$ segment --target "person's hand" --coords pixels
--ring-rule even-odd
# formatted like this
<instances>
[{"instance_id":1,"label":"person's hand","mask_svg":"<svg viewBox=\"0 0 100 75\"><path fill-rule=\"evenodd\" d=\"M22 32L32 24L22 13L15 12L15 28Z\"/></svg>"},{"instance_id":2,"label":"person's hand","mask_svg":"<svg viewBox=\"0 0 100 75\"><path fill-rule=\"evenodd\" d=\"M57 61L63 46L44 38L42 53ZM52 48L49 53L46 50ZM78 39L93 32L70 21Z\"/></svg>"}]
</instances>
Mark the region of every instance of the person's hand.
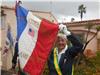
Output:
<instances>
[{"instance_id":1,"label":"person's hand","mask_svg":"<svg viewBox=\"0 0 100 75\"><path fill-rule=\"evenodd\" d=\"M64 32L64 33L66 36L71 35L71 32L69 31L68 30L66 26L67 25L60 24L59 26L59 30Z\"/></svg>"},{"instance_id":2,"label":"person's hand","mask_svg":"<svg viewBox=\"0 0 100 75\"><path fill-rule=\"evenodd\" d=\"M71 32L66 28L68 27L64 27L63 31L66 36L71 35Z\"/></svg>"},{"instance_id":3,"label":"person's hand","mask_svg":"<svg viewBox=\"0 0 100 75\"><path fill-rule=\"evenodd\" d=\"M64 28L66 28L66 26L62 24L60 24L59 27L59 31L63 31Z\"/></svg>"}]
</instances>

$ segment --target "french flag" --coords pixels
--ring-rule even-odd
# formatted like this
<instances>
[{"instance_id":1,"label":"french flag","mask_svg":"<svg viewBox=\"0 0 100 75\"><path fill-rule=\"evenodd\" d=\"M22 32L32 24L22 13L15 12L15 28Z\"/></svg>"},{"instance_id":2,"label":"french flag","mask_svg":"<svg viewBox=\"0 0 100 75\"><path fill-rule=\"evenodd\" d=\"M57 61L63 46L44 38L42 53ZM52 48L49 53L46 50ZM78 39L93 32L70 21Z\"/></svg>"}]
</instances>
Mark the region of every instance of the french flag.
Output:
<instances>
[{"instance_id":1,"label":"french flag","mask_svg":"<svg viewBox=\"0 0 100 75\"><path fill-rule=\"evenodd\" d=\"M52 48L56 39L59 28L57 24L52 23L44 19L40 19L32 14L33 13L29 11L19 5L19 6L16 7L16 11L17 23L17 36L18 40L19 52L19 56L20 66L23 71L29 73L29 75L42 75L42 73L44 69L45 64L48 58Z\"/></svg>"}]
</instances>

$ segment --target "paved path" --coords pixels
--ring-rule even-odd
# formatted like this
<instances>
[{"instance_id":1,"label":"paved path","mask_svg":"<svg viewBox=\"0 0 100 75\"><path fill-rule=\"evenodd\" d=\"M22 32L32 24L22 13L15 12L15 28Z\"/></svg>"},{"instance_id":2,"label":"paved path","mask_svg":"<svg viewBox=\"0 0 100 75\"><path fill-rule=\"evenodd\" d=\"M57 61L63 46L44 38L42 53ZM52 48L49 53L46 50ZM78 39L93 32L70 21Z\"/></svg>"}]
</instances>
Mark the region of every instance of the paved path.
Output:
<instances>
[{"instance_id":1,"label":"paved path","mask_svg":"<svg viewBox=\"0 0 100 75\"><path fill-rule=\"evenodd\" d=\"M11 72L2 70L1 73L1 75L18 75Z\"/></svg>"}]
</instances>

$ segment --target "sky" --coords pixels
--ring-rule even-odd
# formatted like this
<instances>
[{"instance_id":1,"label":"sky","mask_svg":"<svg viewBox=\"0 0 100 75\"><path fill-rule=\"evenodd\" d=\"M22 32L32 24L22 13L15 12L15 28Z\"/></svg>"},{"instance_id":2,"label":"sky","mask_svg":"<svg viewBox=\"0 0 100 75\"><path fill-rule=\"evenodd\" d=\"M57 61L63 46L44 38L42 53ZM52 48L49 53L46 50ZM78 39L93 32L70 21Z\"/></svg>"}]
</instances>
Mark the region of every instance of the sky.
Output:
<instances>
[{"instance_id":1,"label":"sky","mask_svg":"<svg viewBox=\"0 0 100 75\"><path fill-rule=\"evenodd\" d=\"M45 11L52 12L52 13L56 18L58 21L59 22L67 22L71 21L71 18L74 18L76 22L77 21L80 21L80 14L78 12L78 6L82 4L84 4L84 5L86 8L86 14L84 14L83 19L83 20L87 20L100 19L100 0L21 0L22 2L22 4L21 5L26 8L30 10L43 11ZM6 0L2 0L1 5L5 6L14 7L15 3L16 0L8 0L10 1Z\"/></svg>"}]
</instances>

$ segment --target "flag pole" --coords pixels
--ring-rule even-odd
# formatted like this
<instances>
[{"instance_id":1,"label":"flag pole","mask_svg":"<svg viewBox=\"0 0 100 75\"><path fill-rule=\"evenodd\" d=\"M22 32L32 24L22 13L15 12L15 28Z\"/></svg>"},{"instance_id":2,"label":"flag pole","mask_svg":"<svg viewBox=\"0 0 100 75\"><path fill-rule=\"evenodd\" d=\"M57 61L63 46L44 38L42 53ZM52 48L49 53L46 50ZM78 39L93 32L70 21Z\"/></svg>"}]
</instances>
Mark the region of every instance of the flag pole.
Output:
<instances>
[{"instance_id":1,"label":"flag pole","mask_svg":"<svg viewBox=\"0 0 100 75\"><path fill-rule=\"evenodd\" d=\"M22 5L22 1L18 0L16 0L15 9L15 13L17 18L17 14L16 11L17 13L17 8L21 3ZM20 62L18 57L18 75L21 75L21 71L22 73L20 66Z\"/></svg>"},{"instance_id":2,"label":"flag pole","mask_svg":"<svg viewBox=\"0 0 100 75\"><path fill-rule=\"evenodd\" d=\"M17 7L18 6L23 3L21 2L23 1L17 0L16 0L15 5L15 13L17 16L16 12L18 11L16 11Z\"/></svg>"}]
</instances>

